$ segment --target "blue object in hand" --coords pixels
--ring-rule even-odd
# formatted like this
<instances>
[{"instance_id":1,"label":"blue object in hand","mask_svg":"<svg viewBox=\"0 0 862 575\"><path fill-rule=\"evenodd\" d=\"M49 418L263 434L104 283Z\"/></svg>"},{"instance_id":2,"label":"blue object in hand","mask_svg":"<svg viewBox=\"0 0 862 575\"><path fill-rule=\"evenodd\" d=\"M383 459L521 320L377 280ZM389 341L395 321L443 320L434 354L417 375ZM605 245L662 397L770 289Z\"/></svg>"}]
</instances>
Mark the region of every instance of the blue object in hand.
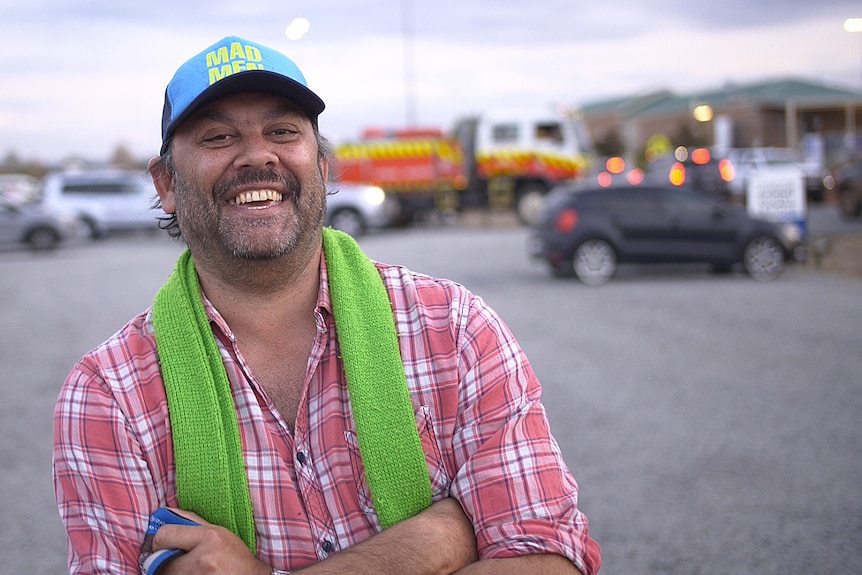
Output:
<instances>
[{"instance_id":1,"label":"blue object in hand","mask_svg":"<svg viewBox=\"0 0 862 575\"><path fill-rule=\"evenodd\" d=\"M171 560L186 552L181 549L161 549L156 551L152 551L152 542L156 533L163 525L170 524L193 526L201 525L196 522L183 517L168 509L162 507L155 511L150 517L139 560L139 564L142 575L156 575L162 566Z\"/></svg>"}]
</instances>

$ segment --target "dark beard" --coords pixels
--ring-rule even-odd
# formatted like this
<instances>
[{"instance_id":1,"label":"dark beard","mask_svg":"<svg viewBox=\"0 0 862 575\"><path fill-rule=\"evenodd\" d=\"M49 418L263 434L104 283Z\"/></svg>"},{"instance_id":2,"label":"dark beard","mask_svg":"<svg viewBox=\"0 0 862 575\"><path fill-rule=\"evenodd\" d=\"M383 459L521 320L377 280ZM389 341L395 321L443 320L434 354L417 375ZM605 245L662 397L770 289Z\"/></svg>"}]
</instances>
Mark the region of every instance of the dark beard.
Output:
<instances>
[{"instance_id":1,"label":"dark beard","mask_svg":"<svg viewBox=\"0 0 862 575\"><path fill-rule=\"evenodd\" d=\"M292 174L283 175L274 170L255 170L242 171L227 181L217 183L213 191L213 197L216 205L220 205L221 199L237 187L252 184L278 184L279 189L285 190L282 200L292 202L296 211L300 214L300 203L301 189L298 179ZM225 246L229 250L232 257L245 260L266 260L275 259L295 250L300 238L295 236L287 243L280 246L272 251L262 253L255 250L250 246L239 241L233 242ZM219 223L219 237L243 237L242 230L232 234ZM268 225L262 221L259 225L263 226ZM246 224L252 226L256 224Z\"/></svg>"},{"instance_id":2,"label":"dark beard","mask_svg":"<svg viewBox=\"0 0 862 575\"><path fill-rule=\"evenodd\" d=\"M262 288L268 284L277 285L279 273L275 269L283 269L282 265L277 263L281 257L293 253L302 259L300 252L310 249L323 224L325 216L325 186L321 175L308 183L308 189L302 189L298 179L290 173L284 175L272 170L264 169L238 173L228 180L217 183L210 192L211 201L204 201L206 191L197 189L188 181L174 173L178 222L187 244L193 248L196 260L210 262L212 269L216 269L233 283L248 282ZM255 183L266 184L277 184L284 194L282 201L291 201L298 217L292 233L282 236L280 242L263 251L244 241L244 229L230 229L219 216L224 204L223 198L236 187ZM311 208L315 203L314 194L320 194L321 200L318 208ZM240 262L254 265L235 267Z\"/></svg>"}]
</instances>

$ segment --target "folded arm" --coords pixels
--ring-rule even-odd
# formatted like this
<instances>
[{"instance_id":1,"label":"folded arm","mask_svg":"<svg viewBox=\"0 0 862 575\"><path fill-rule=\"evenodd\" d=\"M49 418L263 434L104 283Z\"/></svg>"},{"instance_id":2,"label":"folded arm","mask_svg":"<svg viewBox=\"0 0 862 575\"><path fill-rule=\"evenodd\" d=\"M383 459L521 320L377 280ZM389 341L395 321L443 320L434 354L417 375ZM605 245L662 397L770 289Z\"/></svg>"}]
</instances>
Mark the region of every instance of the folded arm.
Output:
<instances>
[{"instance_id":1,"label":"folded arm","mask_svg":"<svg viewBox=\"0 0 862 575\"><path fill-rule=\"evenodd\" d=\"M455 499L445 499L435 503L423 512L325 560L297 572L309 575L324 575L350 573L354 575L378 575L410 573L416 575L450 574L478 560L472 525ZM189 551L167 565L164 575L194 574L199 575L269 575L272 568L257 560L237 537L224 528L207 524L201 527L165 526L158 531L154 541L154 549L178 547ZM192 517L188 512L180 513Z\"/></svg>"},{"instance_id":2,"label":"folded arm","mask_svg":"<svg viewBox=\"0 0 862 575\"><path fill-rule=\"evenodd\" d=\"M562 556L553 554L535 554L511 558L491 559L475 562L458 571L456 575L520 575L526 573L533 575L581 575L581 573L569 560Z\"/></svg>"}]
</instances>

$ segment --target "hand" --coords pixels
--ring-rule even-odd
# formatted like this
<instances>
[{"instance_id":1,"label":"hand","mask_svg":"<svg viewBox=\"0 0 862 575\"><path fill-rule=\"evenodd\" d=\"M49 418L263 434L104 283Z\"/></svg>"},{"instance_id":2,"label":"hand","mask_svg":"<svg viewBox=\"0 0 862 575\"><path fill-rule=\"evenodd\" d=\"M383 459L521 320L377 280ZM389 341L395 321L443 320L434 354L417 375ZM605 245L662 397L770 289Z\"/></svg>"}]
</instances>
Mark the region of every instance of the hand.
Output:
<instances>
[{"instance_id":1,"label":"hand","mask_svg":"<svg viewBox=\"0 0 862 575\"><path fill-rule=\"evenodd\" d=\"M270 575L271 568L256 559L242 540L226 528L211 524L192 512L172 508L175 513L198 522L200 526L165 525L160 528L153 539L153 550L175 548L184 549L186 553L172 560L165 565L159 575Z\"/></svg>"},{"instance_id":2,"label":"hand","mask_svg":"<svg viewBox=\"0 0 862 575\"><path fill-rule=\"evenodd\" d=\"M325 575L349 573L362 574L409 573L416 575L451 573L476 561L478 557L473 526L456 499L448 498L435 503L415 516L399 523L361 543L307 568L309 574ZM241 540L227 529L210 524L195 514L186 511L174 509L178 514L199 522L200 526L164 525L156 534L153 544L153 549L172 548L186 549L187 553L169 562L160 575L270 575L272 569L255 558Z\"/></svg>"}]
</instances>

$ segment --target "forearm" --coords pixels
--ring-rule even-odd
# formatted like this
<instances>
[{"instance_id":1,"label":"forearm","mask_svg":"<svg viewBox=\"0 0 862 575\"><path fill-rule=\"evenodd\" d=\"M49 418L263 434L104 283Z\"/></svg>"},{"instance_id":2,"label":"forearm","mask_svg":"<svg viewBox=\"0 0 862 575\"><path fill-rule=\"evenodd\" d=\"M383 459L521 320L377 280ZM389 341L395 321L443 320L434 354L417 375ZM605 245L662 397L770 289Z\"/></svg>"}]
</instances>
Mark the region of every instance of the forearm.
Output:
<instances>
[{"instance_id":1,"label":"forearm","mask_svg":"<svg viewBox=\"0 0 862 575\"><path fill-rule=\"evenodd\" d=\"M324 575L350 573L354 575L383 575L390 574L433 575L454 573L477 559L476 544L472 526L455 500L447 499L438 502L416 516L401 522L365 541L335 555L324 561L296 572L303 575Z\"/></svg>"},{"instance_id":2,"label":"forearm","mask_svg":"<svg viewBox=\"0 0 862 575\"><path fill-rule=\"evenodd\" d=\"M475 562L458 571L456 575L520 575L526 573L533 575L581 575L580 571L569 560L562 556L553 554L538 554L504 559L492 559Z\"/></svg>"}]
</instances>

